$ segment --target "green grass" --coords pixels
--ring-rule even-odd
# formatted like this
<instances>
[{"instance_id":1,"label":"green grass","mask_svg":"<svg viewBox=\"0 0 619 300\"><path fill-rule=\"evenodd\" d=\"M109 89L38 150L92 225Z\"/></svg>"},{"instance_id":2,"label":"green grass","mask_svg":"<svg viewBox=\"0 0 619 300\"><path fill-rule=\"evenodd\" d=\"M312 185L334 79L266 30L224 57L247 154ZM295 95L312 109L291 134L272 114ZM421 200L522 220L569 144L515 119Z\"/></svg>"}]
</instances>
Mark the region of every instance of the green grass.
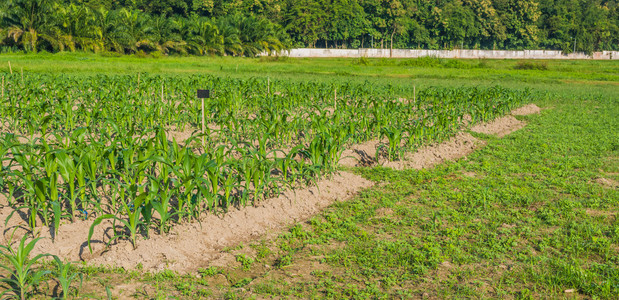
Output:
<instances>
[{"instance_id":1,"label":"green grass","mask_svg":"<svg viewBox=\"0 0 619 300\"><path fill-rule=\"evenodd\" d=\"M367 65L359 64L358 59L331 58L292 58L276 60L264 58L202 57L163 57L159 58L128 56L115 57L86 53L64 53L50 54L0 54L0 68L7 71L10 60L14 72L18 72L23 68L25 72L44 72L80 74L134 74L140 72L155 74L211 74L220 76L243 77L264 77L269 76L275 79L329 81L369 81L378 84L416 85L420 87L435 86L485 85L489 86L499 84L509 87L520 86L523 82L533 86L562 85L567 83L582 82L616 88L619 80L619 61L587 61L547 60L534 62L546 66L548 70L520 70L522 62L517 60L468 60L421 58L417 59L367 59Z\"/></svg>"},{"instance_id":2,"label":"green grass","mask_svg":"<svg viewBox=\"0 0 619 300\"><path fill-rule=\"evenodd\" d=\"M238 76L270 76L295 80L373 80L378 84L410 84L412 78L417 85L483 85L528 86L539 92L536 104L545 108L540 115L517 117L529 123L526 127L501 139L478 134L488 145L463 159L426 170L395 171L379 167L352 170L379 184L342 203L338 203L306 222L298 224L275 238L228 250L237 260L229 267L201 269L199 277L168 272L153 274L94 268L84 268L85 280L80 296L105 298L107 286L115 297L158 298L176 297L187 299L211 297L229 299L254 298L435 298L587 298L616 299L619 292L619 190L606 184L619 181L619 65L615 62L579 61L547 61L548 70L515 70L516 61L488 61L488 68L458 69L441 66L412 68L372 59L367 67L342 59L262 61L255 59L209 58L106 58L78 53L64 58L60 55L18 56L0 56L0 68L9 59L14 66L26 65L39 73L66 64L64 71L75 73L169 72L174 73L211 72L217 75L234 76L235 64L239 64ZM128 292L114 286L127 284L138 287ZM41 294L51 295L51 290L42 290ZM464 65L478 61L462 61Z\"/></svg>"}]
</instances>

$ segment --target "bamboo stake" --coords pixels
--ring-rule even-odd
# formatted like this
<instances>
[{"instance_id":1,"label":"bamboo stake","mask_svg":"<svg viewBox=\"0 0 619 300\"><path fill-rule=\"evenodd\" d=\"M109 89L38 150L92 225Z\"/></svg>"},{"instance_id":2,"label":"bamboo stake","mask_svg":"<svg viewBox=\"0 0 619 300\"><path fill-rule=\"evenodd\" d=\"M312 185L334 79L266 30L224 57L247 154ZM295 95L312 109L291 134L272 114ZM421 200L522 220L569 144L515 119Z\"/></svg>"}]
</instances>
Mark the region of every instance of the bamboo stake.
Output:
<instances>
[{"instance_id":1,"label":"bamboo stake","mask_svg":"<svg viewBox=\"0 0 619 300\"><path fill-rule=\"evenodd\" d=\"M162 81L161 88L161 108L160 115L163 115L163 111L164 97L164 84Z\"/></svg>"},{"instance_id":2,"label":"bamboo stake","mask_svg":"<svg viewBox=\"0 0 619 300\"><path fill-rule=\"evenodd\" d=\"M414 97L413 100L415 104L416 102L416 85L414 85Z\"/></svg>"},{"instance_id":3,"label":"bamboo stake","mask_svg":"<svg viewBox=\"0 0 619 300\"><path fill-rule=\"evenodd\" d=\"M270 95L270 79L271 78L267 77L267 95Z\"/></svg>"},{"instance_id":4,"label":"bamboo stake","mask_svg":"<svg viewBox=\"0 0 619 300\"><path fill-rule=\"evenodd\" d=\"M337 89L335 89L334 92L334 109L337 110Z\"/></svg>"},{"instance_id":5,"label":"bamboo stake","mask_svg":"<svg viewBox=\"0 0 619 300\"><path fill-rule=\"evenodd\" d=\"M5 79L3 75L2 77L2 96L1 94L2 98L0 99L4 100L4 96L5 84Z\"/></svg>"},{"instance_id":6,"label":"bamboo stake","mask_svg":"<svg viewBox=\"0 0 619 300\"><path fill-rule=\"evenodd\" d=\"M9 71L10 69L10 73L12 76L13 73L10 61L8 61Z\"/></svg>"},{"instance_id":7,"label":"bamboo stake","mask_svg":"<svg viewBox=\"0 0 619 300\"><path fill-rule=\"evenodd\" d=\"M22 87L24 84L24 76L23 78L24 74L23 71L23 67L21 67L21 75Z\"/></svg>"}]
</instances>

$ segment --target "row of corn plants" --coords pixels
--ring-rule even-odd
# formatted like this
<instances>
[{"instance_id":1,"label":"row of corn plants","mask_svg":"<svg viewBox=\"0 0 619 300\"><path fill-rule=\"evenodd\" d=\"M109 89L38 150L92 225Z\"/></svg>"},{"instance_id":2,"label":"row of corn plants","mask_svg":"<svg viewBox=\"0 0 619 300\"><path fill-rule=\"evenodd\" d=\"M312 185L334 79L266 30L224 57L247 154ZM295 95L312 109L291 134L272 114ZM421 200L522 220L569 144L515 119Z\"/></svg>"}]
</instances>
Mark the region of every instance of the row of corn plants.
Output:
<instances>
[{"instance_id":1,"label":"row of corn plants","mask_svg":"<svg viewBox=\"0 0 619 300\"><path fill-rule=\"evenodd\" d=\"M306 185L336 170L343 150L352 144L375 139L385 140L384 155L393 160L421 145L446 139L468 124L491 120L530 100L530 92L497 87L485 88L425 89L413 97L410 90L388 86L342 83L323 84L276 81L255 78L246 80L214 77L108 76L76 76L28 75L23 78L5 73L6 83L0 103L0 154L3 160L0 175L0 191L6 196L11 207L26 212L30 228L35 233L43 227L51 227L56 233L61 223L84 219L93 220L93 227L108 219L124 228L116 232L113 239L127 238L136 246L139 236L148 237L152 231L165 235L174 224L198 219L206 213L224 213L232 206L252 205L266 198L278 195L284 190ZM194 95L197 87L211 87L213 97L205 102L206 131L201 131L201 105ZM189 133L181 140L175 139L173 132Z\"/></svg>"}]
</instances>

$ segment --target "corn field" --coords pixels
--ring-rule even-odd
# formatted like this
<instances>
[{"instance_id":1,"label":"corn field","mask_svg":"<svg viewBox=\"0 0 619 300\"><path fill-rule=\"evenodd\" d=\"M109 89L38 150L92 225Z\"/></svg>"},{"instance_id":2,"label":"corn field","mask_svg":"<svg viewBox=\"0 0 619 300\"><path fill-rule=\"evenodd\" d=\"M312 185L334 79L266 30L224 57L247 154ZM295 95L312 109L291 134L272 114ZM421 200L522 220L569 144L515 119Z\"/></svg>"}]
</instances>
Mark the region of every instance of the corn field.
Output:
<instances>
[{"instance_id":1,"label":"corn field","mask_svg":"<svg viewBox=\"0 0 619 300\"><path fill-rule=\"evenodd\" d=\"M428 88L413 95L413 89L346 83L318 84L268 80L263 78L237 79L206 76L170 77L137 75L129 76L58 76L14 73L2 75L4 79L0 104L0 156L3 160L0 175L0 191L7 199L8 205L27 214L29 227L35 233L43 226L57 231L60 224L81 219L93 220L93 227L109 218L126 229L115 236L129 239L135 247L137 238L155 232L165 235L174 224L194 220L207 213L224 213L229 207L252 205L289 189L307 185L337 170L342 153L349 146L371 140L383 140L381 155L396 161L404 151L412 151L422 145L443 140L462 130L463 126L491 120L530 100L530 91L500 88ZM211 88L211 99L205 99L204 108L206 128L202 133L202 104L195 94L197 88ZM189 133L185 139L175 138L181 133Z\"/></svg>"}]
</instances>

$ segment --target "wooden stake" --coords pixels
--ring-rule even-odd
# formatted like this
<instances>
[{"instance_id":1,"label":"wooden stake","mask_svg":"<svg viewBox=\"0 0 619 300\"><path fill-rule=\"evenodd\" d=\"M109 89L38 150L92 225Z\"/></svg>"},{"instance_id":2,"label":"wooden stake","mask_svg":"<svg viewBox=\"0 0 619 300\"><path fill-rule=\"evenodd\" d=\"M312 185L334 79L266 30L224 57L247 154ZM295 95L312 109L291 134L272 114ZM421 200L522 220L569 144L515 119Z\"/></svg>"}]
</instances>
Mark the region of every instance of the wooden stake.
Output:
<instances>
[{"instance_id":1,"label":"wooden stake","mask_svg":"<svg viewBox=\"0 0 619 300\"><path fill-rule=\"evenodd\" d=\"M270 79L271 78L267 77L267 95L270 95Z\"/></svg>"},{"instance_id":2,"label":"wooden stake","mask_svg":"<svg viewBox=\"0 0 619 300\"><path fill-rule=\"evenodd\" d=\"M204 136L205 132L205 117L204 98L201 98L202 118L202 143L204 148L205 146L205 140Z\"/></svg>"},{"instance_id":3,"label":"wooden stake","mask_svg":"<svg viewBox=\"0 0 619 300\"><path fill-rule=\"evenodd\" d=\"M414 85L414 99L413 100L415 104L416 102L416 85Z\"/></svg>"},{"instance_id":4,"label":"wooden stake","mask_svg":"<svg viewBox=\"0 0 619 300\"><path fill-rule=\"evenodd\" d=\"M138 72L137 82L138 88L139 90L140 82L140 74L142 73Z\"/></svg>"},{"instance_id":5,"label":"wooden stake","mask_svg":"<svg viewBox=\"0 0 619 300\"><path fill-rule=\"evenodd\" d=\"M10 73L12 76L13 73L10 61L8 61L9 71L10 69Z\"/></svg>"},{"instance_id":6,"label":"wooden stake","mask_svg":"<svg viewBox=\"0 0 619 300\"><path fill-rule=\"evenodd\" d=\"M2 96L1 100L4 100L4 96L5 84L5 79L3 75L2 77L2 91L1 96Z\"/></svg>"},{"instance_id":7,"label":"wooden stake","mask_svg":"<svg viewBox=\"0 0 619 300\"><path fill-rule=\"evenodd\" d=\"M23 67L21 67L21 75L22 87L24 84L24 80L23 73L24 75L23 71Z\"/></svg>"}]
</instances>

